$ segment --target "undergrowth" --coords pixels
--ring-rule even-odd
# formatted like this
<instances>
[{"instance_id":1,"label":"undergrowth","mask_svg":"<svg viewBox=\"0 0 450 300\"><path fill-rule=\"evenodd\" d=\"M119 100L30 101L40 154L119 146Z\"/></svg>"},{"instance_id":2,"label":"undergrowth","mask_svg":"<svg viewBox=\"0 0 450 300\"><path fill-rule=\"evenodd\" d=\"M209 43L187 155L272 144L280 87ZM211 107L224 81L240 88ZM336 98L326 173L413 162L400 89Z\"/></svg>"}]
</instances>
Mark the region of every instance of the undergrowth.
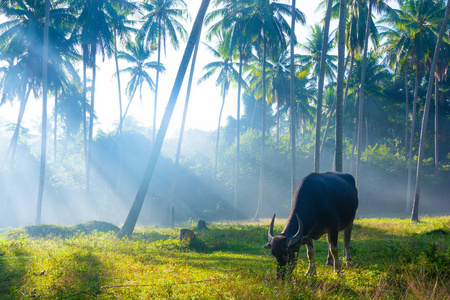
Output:
<instances>
[{"instance_id":1,"label":"undergrowth","mask_svg":"<svg viewBox=\"0 0 450 300\"><path fill-rule=\"evenodd\" d=\"M178 239L179 229L162 229L143 227L137 229L132 239L116 239L114 229L106 234L103 229L81 230L84 225L69 228L48 226L10 230L0 237L0 299L345 299L450 299L450 217L423 218L421 222L411 224L408 220L390 219L362 219L355 222L351 246L355 267L345 268L339 277L326 265L327 245L325 237L315 242L317 271L318 275L313 277L304 277L308 264L304 247L301 248L298 264L292 275L283 281L275 280L275 261L269 251L260 247L267 242L268 219L264 223L228 224L209 224L208 229L198 230L190 226L197 236L189 243L180 243ZM282 223L276 223L275 232L282 230ZM343 257L342 241L339 251Z\"/></svg>"}]
</instances>

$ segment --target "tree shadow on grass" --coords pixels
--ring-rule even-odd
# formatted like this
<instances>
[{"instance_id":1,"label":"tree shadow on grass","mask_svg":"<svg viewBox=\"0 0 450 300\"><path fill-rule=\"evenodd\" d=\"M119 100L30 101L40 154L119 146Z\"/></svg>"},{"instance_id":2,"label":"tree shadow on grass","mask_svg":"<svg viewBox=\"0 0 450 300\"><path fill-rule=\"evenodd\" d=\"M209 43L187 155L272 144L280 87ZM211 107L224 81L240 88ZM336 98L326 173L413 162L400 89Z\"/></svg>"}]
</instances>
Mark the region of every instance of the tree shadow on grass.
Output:
<instances>
[{"instance_id":1,"label":"tree shadow on grass","mask_svg":"<svg viewBox=\"0 0 450 300\"><path fill-rule=\"evenodd\" d=\"M69 296L73 297L77 296L78 298L89 299L93 298L101 293L100 288L107 280L106 266L101 261L92 251L80 248L81 249L75 251L66 259L64 259L58 267L56 276L60 278L59 280L54 282L52 287L48 289L54 291L54 297L61 298Z\"/></svg>"},{"instance_id":2,"label":"tree shadow on grass","mask_svg":"<svg viewBox=\"0 0 450 300\"><path fill-rule=\"evenodd\" d=\"M24 283L24 278L26 274L29 263L29 256L23 252L21 255L13 256L6 256L0 252L0 298L5 300L10 299L16 299L20 298L20 290Z\"/></svg>"}]
</instances>

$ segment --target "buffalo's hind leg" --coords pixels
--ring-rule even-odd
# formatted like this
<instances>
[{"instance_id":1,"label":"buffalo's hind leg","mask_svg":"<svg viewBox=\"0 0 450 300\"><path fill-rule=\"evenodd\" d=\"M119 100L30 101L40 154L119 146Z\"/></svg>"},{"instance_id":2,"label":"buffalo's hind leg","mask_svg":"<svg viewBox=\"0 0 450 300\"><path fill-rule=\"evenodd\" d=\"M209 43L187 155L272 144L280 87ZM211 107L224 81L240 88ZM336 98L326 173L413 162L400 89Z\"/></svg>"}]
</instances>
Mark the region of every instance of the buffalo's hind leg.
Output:
<instances>
[{"instance_id":1,"label":"buffalo's hind leg","mask_svg":"<svg viewBox=\"0 0 450 300\"><path fill-rule=\"evenodd\" d=\"M353 225L352 223L349 227L344 230L343 241L344 248L345 252L346 265L349 267L353 266L353 263L350 252L350 245L351 233Z\"/></svg>"}]
</instances>

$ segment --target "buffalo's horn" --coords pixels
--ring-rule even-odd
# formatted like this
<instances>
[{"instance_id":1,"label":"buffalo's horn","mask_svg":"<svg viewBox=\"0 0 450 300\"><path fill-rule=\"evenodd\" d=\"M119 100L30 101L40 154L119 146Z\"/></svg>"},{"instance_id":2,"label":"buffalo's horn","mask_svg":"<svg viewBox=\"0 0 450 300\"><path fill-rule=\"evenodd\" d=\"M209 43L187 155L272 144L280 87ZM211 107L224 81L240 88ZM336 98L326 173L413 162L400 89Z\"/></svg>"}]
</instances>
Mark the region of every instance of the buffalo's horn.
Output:
<instances>
[{"instance_id":1,"label":"buffalo's horn","mask_svg":"<svg viewBox=\"0 0 450 300\"><path fill-rule=\"evenodd\" d=\"M269 244L270 244L273 238L273 232L274 222L276 214L275 213L270 224L268 232L268 240Z\"/></svg>"},{"instance_id":2,"label":"buffalo's horn","mask_svg":"<svg viewBox=\"0 0 450 300\"><path fill-rule=\"evenodd\" d=\"M296 234L291 238L289 240L288 247L289 247L296 244L301 241L302 237L302 234L303 224L300 218L297 213L295 215L297 219L298 223L298 230Z\"/></svg>"}]
</instances>

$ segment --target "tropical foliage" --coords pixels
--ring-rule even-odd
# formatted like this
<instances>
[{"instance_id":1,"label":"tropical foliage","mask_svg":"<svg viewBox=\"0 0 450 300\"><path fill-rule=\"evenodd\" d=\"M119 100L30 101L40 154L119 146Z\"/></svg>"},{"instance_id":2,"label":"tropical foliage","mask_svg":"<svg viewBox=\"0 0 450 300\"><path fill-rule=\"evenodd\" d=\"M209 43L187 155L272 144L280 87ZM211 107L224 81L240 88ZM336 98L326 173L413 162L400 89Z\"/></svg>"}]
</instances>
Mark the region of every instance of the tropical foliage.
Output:
<instances>
[{"instance_id":1,"label":"tropical foliage","mask_svg":"<svg viewBox=\"0 0 450 300\"><path fill-rule=\"evenodd\" d=\"M221 107L237 98L237 114L223 122L222 110L204 112L217 116L217 130L214 134L187 130L183 155L177 154L186 177L193 176L190 187L180 183L175 192L175 206L183 220L200 216L207 218L260 218L276 211L289 211L292 186L288 183L292 166L297 165L294 176L298 178L316 169L318 159L322 159L321 171L334 170L335 151L342 160L337 168L356 175L362 202L360 209L363 213L386 210L401 212L411 209L414 165L424 163L426 188L422 191L436 202L445 202L445 181L450 171L448 131L450 127L450 80L447 76L450 56L450 38L447 30L443 34L441 46L436 50L440 29L450 27L444 20L447 2L443 0L410 0L397 3L369 0L348 0L345 10L334 4L330 16L334 18L344 11L340 32L326 29L322 22L299 28L310 34L302 40L295 36L290 20L305 26L307 16L283 1L268 0L248 1L215 0L212 4L203 24L204 28L199 47L209 53L211 60L203 63L198 88L214 80L220 89ZM51 205L56 205L58 196L64 199L54 210L70 207L77 198L92 208L92 216L108 217L108 209L115 211L114 218L122 221L130 204L128 195L135 193L149 150L156 144L158 87L164 68L161 57L169 43L175 50L181 49L188 37L190 3L182 0L147 0L138 2L122 0L82 0L50 1L49 17L45 18L45 1L3 0L0 5L0 12L3 21L0 25L0 111L8 103L17 103L19 107L16 124L0 124L6 130L0 134L0 203L4 212L25 201L32 192L21 188L35 171L37 162L46 156L38 154L34 136L23 123L29 97L40 99L47 95L54 98L53 127L54 157L44 173ZM106 133L97 128L96 79L99 60L111 60L114 55L119 86L127 80L125 91L128 99L125 110L121 111L115 128ZM151 207L161 209L151 214L154 222L165 220L169 179L163 175L174 167L166 156L162 166L158 165L148 201ZM144 129L127 113L137 92L142 101L153 104L152 128ZM428 93L432 105L428 138L417 129L417 120L423 119ZM48 27L48 66L43 58L46 23ZM347 48L335 56L339 34ZM169 140L165 146L165 156L173 155L173 141ZM323 105L319 84L320 69L324 75ZM338 104L341 122L334 123L332 118ZM418 142L424 145L424 156L418 158ZM341 74L344 82L337 82L338 60ZM434 84L433 96L427 91L428 84ZM183 193L190 195L199 202L183 198ZM430 77L436 52L436 67ZM396 192L388 193L391 182ZM425 200L426 207L431 207L432 200ZM287 83L293 81L292 95ZM147 129L153 133L147 141ZM320 145L320 156L314 155ZM290 140L295 140L293 152ZM294 54L288 49L294 45ZM43 75L47 69L47 81Z\"/></svg>"}]
</instances>

